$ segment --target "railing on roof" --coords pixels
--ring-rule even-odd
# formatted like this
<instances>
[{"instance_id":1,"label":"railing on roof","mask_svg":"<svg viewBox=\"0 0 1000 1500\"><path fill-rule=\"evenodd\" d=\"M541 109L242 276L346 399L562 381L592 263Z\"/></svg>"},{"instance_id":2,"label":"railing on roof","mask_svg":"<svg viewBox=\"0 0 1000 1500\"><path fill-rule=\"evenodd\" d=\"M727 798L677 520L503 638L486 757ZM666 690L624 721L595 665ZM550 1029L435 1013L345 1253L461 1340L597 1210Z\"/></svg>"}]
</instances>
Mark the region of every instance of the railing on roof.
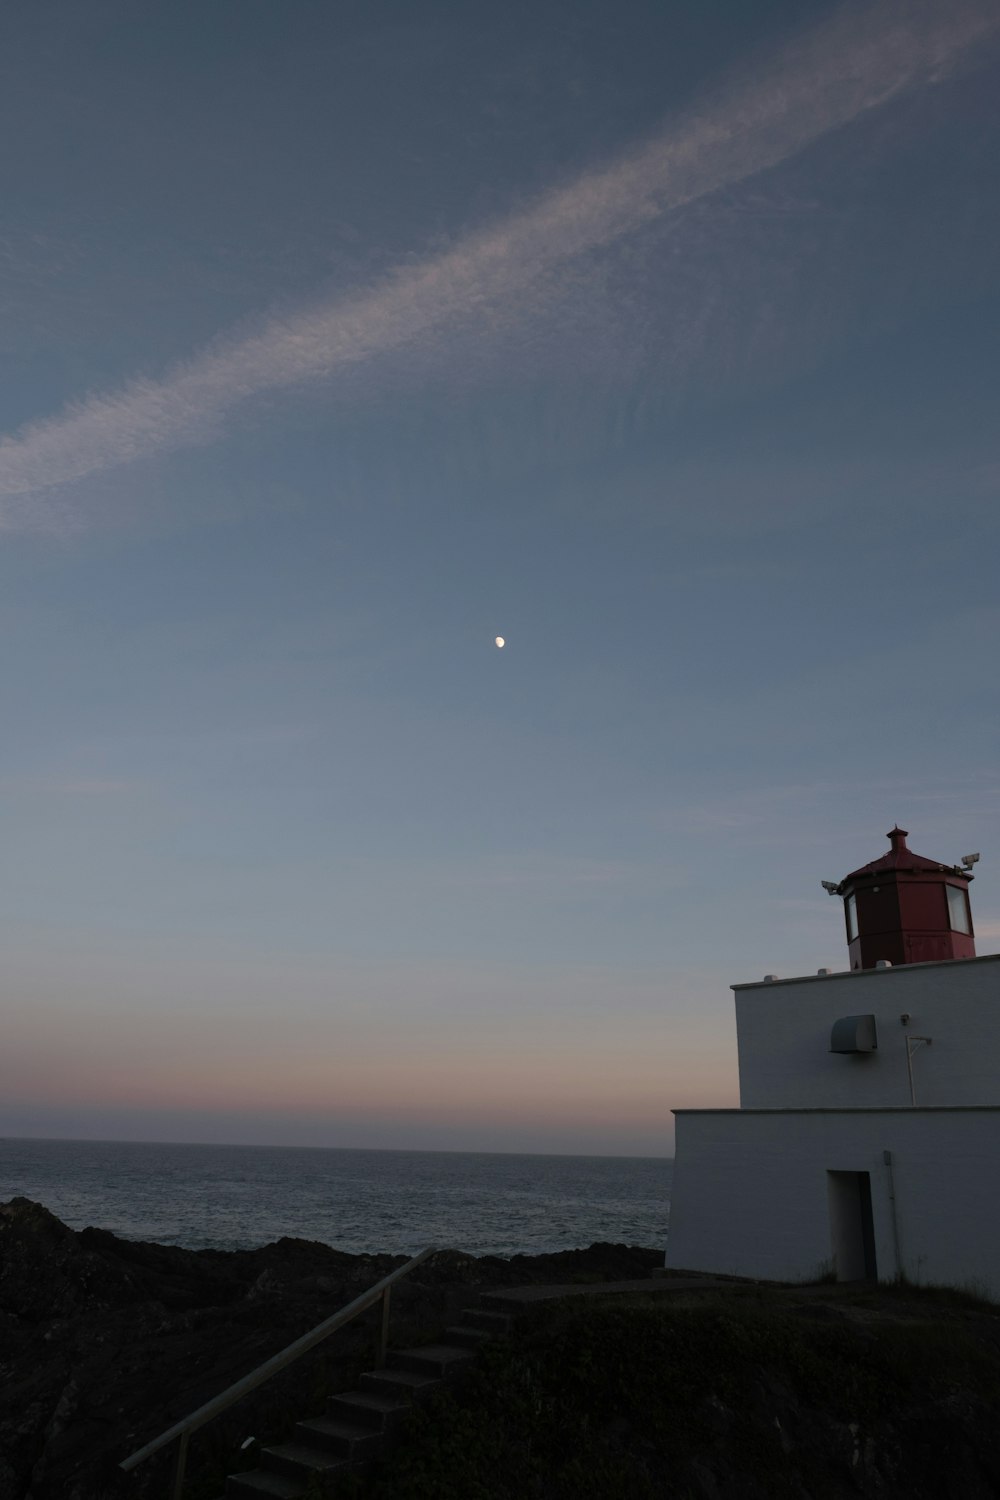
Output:
<instances>
[{"instance_id":1,"label":"railing on roof","mask_svg":"<svg viewBox=\"0 0 1000 1500\"><path fill-rule=\"evenodd\" d=\"M406 1276L436 1251L436 1247L428 1247L321 1323L263 1363L246 1376L172 1426L124 1460L119 1466L124 1471L130 1471L171 1442L177 1441L171 1480L171 1500L181 1500L190 1435L253 1390L284 1369L340 1328L380 1301L382 1305L376 1331L376 1368L383 1368L386 1354L392 1286Z\"/></svg>"}]
</instances>

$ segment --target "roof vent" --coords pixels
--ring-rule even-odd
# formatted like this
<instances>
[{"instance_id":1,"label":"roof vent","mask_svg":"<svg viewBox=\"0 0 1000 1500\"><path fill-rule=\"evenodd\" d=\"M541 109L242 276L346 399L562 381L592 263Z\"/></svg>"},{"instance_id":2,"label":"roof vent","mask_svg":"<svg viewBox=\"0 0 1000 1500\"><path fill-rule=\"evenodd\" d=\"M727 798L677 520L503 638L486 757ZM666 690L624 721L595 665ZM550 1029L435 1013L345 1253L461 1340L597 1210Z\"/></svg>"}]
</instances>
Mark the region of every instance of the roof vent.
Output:
<instances>
[{"instance_id":1,"label":"roof vent","mask_svg":"<svg viewBox=\"0 0 1000 1500\"><path fill-rule=\"evenodd\" d=\"M876 969L887 969L892 967L891 961L886 959L877 959L875 965Z\"/></svg>"},{"instance_id":2,"label":"roof vent","mask_svg":"<svg viewBox=\"0 0 1000 1500\"><path fill-rule=\"evenodd\" d=\"M764 983L778 982L778 976L774 974L768 974L764 976Z\"/></svg>"},{"instance_id":3,"label":"roof vent","mask_svg":"<svg viewBox=\"0 0 1000 1500\"><path fill-rule=\"evenodd\" d=\"M834 1022L831 1033L830 1051L837 1053L870 1053L877 1049L877 1038L874 1014L867 1014L843 1017Z\"/></svg>"},{"instance_id":4,"label":"roof vent","mask_svg":"<svg viewBox=\"0 0 1000 1500\"><path fill-rule=\"evenodd\" d=\"M827 968L819 968L817 971L817 976L828 976L831 971Z\"/></svg>"}]
</instances>

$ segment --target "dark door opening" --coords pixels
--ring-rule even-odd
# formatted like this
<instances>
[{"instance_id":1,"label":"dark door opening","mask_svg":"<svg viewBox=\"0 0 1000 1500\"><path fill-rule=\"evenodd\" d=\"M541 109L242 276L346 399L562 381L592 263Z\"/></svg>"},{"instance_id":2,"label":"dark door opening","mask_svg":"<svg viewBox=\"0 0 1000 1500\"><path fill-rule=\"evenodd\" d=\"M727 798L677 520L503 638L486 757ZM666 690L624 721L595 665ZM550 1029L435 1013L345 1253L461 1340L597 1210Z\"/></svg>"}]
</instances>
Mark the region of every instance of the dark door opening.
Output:
<instances>
[{"instance_id":1,"label":"dark door opening","mask_svg":"<svg viewBox=\"0 0 1000 1500\"><path fill-rule=\"evenodd\" d=\"M832 1256L837 1281L877 1280L877 1271L870 1173L866 1172L831 1171L827 1172Z\"/></svg>"}]
</instances>

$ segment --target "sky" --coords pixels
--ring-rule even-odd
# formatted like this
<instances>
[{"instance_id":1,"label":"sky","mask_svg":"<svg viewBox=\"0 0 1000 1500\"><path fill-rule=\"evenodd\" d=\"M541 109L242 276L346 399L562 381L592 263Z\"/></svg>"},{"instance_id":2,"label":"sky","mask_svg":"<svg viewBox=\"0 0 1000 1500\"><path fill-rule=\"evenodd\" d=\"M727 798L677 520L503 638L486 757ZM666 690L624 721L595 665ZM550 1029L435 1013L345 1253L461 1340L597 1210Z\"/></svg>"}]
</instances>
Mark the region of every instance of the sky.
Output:
<instances>
[{"instance_id":1,"label":"sky","mask_svg":"<svg viewBox=\"0 0 1000 1500\"><path fill-rule=\"evenodd\" d=\"M981 850L971 894L980 954L1000 948L1000 714L998 710L1000 491L1000 10L993 0L508 0L336 0L31 0L0 18L0 795L3 801L1 1135L666 1156L672 1149L672 1109L738 1102L731 983L848 966L841 911L820 887L882 853L895 822L920 854L948 861Z\"/></svg>"}]
</instances>

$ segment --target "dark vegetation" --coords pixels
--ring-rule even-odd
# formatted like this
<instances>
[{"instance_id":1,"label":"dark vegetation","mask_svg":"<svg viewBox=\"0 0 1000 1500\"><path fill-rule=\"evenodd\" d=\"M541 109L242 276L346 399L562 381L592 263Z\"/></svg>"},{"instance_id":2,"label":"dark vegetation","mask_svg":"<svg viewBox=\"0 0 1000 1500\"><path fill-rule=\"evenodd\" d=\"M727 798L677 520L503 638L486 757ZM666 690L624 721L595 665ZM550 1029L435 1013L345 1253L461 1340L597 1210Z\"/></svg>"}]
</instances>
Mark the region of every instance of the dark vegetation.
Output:
<instances>
[{"instance_id":1,"label":"dark vegetation","mask_svg":"<svg viewBox=\"0 0 1000 1500\"><path fill-rule=\"evenodd\" d=\"M1000 1495L1000 1316L997 1309L960 1295L881 1290L736 1288L644 1300L578 1299L544 1305L509 1339L487 1348L471 1377L414 1415L408 1440L366 1492L376 1500L651 1500L822 1500L859 1495L921 1500L990 1500Z\"/></svg>"}]
</instances>

